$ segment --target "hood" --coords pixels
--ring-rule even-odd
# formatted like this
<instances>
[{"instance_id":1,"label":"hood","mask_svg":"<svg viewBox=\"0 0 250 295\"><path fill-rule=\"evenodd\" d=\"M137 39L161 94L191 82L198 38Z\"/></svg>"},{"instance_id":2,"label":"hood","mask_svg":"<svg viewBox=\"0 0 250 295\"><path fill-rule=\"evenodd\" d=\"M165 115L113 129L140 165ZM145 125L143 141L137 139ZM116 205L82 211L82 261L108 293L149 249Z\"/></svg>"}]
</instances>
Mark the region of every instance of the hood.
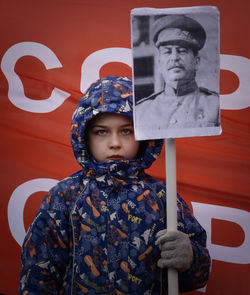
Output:
<instances>
[{"instance_id":1,"label":"hood","mask_svg":"<svg viewBox=\"0 0 250 295\"><path fill-rule=\"evenodd\" d=\"M97 115L104 112L111 113L122 114L133 118L133 101L132 82L130 78L115 76L108 76L98 80L91 85L83 95L78 104L72 118L71 131L71 141L75 157L78 162L86 172L92 171L99 175L102 175L108 172L116 173L119 177L132 175L142 170L150 167L153 162L159 155L163 144L163 140L153 140L147 141L145 151L139 159L127 160L116 162L97 162L88 152L85 141L85 132L87 122Z\"/></svg>"}]
</instances>

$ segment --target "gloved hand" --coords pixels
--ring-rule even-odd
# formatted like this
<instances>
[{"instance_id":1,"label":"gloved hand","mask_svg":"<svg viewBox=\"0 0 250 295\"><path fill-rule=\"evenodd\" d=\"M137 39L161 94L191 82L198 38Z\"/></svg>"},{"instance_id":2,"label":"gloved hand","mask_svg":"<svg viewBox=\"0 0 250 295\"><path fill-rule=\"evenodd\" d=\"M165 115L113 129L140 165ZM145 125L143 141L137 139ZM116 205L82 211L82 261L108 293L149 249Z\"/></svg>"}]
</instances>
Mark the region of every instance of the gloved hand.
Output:
<instances>
[{"instance_id":1,"label":"gloved hand","mask_svg":"<svg viewBox=\"0 0 250 295\"><path fill-rule=\"evenodd\" d=\"M193 260L193 252L190 240L187 234L180 231L172 231L165 229L160 231L156 235L157 240L155 244L158 245L161 252L161 257L158 261L157 265L161 268L165 268L166 267L170 268L174 268L178 271L183 272L190 268Z\"/></svg>"}]
</instances>

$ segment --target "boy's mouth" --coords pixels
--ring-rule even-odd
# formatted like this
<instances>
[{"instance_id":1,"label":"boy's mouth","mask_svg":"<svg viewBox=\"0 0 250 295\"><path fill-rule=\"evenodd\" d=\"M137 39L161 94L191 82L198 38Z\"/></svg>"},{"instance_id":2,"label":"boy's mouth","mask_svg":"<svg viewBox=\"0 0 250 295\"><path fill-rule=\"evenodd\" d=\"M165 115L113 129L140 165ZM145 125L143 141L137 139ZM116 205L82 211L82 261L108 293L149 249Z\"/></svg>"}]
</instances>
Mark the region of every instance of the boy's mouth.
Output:
<instances>
[{"instance_id":1,"label":"boy's mouth","mask_svg":"<svg viewBox=\"0 0 250 295\"><path fill-rule=\"evenodd\" d=\"M113 155L107 158L110 160L115 161L120 161L124 158L120 155Z\"/></svg>"}]
</instances>

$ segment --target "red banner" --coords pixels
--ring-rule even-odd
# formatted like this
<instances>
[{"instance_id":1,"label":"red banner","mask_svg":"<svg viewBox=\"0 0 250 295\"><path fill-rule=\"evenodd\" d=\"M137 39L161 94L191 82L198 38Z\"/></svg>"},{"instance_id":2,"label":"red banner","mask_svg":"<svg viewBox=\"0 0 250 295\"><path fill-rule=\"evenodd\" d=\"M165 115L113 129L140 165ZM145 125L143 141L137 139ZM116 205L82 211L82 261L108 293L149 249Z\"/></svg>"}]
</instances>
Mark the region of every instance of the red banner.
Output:
<instances>
[{"instance_id":1,"label":"red banner","mask_svg":"<svg viewBox=\"0 0 250 295\"><path fill-rule=\"evenodd\" d=\"M131 0L123 1L105 0L101 1L91 0L31 1L3 0L1 4L0 88L1 168L1 198L0 215L2 228L0 293L11 295L18 294L18 284L21 265L20 260L21 245L26 231L36 212L45 193L58 181L80 169L74 157L70 142L70 122L75 107L85 89L100 76L113 75L132 76L131 62L130 10L137 7L171 8L204 5L216 5L220 12L220 57L221 61L220 84L220 95L222 135L216 136L177 139L177 167L178 191L191 207L196 217L206 230L208 235L208 246L212 259L211 275L207 285L204 289L188 293L193 294L222 295L248 294L248 280L250 272L250 183L249 179L250 173L250 64L249 60L250 44L249 1L217 0L209 1L159 0L147 1ZM152 175L164 180L165 168L164 152L149 170Z\"/></svg>"}]
</instances>

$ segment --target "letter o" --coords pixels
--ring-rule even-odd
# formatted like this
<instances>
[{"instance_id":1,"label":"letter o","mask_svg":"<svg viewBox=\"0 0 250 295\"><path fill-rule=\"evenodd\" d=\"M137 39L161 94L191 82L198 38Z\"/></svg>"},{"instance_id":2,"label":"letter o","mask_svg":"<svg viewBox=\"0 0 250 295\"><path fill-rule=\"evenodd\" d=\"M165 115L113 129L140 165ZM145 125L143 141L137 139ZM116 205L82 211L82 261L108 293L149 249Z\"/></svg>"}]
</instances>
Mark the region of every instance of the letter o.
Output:
<instances>
[{"instance_id":1,"label":"letter o","mask_svg":"<svg viewBox=\"0 0 250 295\"><path fill-rule=\"evenodd\" d=\"M83 94L85 91L90 85L92 83L98 79L100 70L103 65L110 62L119 62L124 63L131 67L132 67L132 56L131 49L125 48L115 47L111 47L113 48L108 48L100 50L97 51L88 56L83 63L81 69L81 78L80 89Z\"/></svg>"}]
</instances>

